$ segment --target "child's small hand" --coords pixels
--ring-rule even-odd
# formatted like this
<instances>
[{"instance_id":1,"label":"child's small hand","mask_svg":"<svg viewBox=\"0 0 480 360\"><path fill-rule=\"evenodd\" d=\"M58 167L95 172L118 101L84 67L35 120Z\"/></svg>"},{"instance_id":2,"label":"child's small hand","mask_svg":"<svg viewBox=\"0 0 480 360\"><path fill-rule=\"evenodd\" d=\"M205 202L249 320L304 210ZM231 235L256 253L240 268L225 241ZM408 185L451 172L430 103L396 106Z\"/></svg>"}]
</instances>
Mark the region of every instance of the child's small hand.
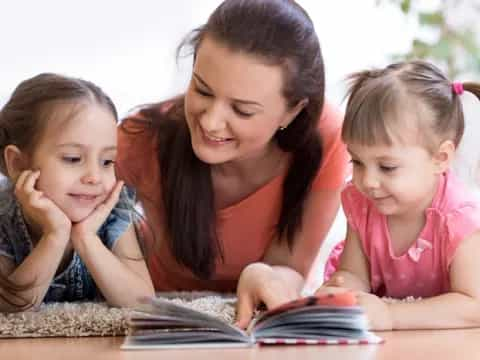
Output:
<instances>
[{"instance_id":1,"label":"child's small hand","mask_svg":"<svg viewBox=\"0 0 480 360\"><path fill-rule=\"evenodd\" d=\"M358 292L356 293L358 304L362 306L367 316L369 323L369 329L378 331L387 330L392 330L393 326L393 321L391 313L389 304L384 301L374 294L362 292Z\"/></svg>"},{"instance_id":2,"label":"child's small hand","mask_svg":"<svg viewBox=\"0 0 480 360\"><path fill-rule=\"evenodd\" d=\"M239 279L237 290L237 295L238 299L237 306L236 326L242 328L246 328L250 322L257 306L263 303L270 309L297 298L298 294L276 274L272 267L267 264L261 263L254 263L247 266L242 272Z\"/></svg>"},{"instance_id":3,"label":"child's small hand","mask_svg":"<svg viewBox=\"0 0 480 360\"><path fill-rule=\"evenodd\" d=\"M344 279L342 275L336 275L338 276L333 276L320 287L316 290L315 295L320 295L333 294L346 292L351 290L345 287L345 283Z\"/></svg>"},{"instance_id":4,"label":"child's small hand","mask_svg":"<svg viewBox=\"0 0 480 360\"><path fill-rule=\"evenodd\" d=\"M95 210L91 214L81 221L73 224L71 235L72 241L75 247L75 243L81 239L86 239L95 236L98 230L105 221L118 201L123 184L123 181L118 181L108 197L103 203L99 204Z\"/></svg>"},{"instance_id":5,"label":"child's small hand","mask_svg":"<svg viewBox=\"0 0 480 360\"><path fill-rule=\"evenodd\" d=\"M71 222L64 212L52 201L48 198L42 192L35 189L35 185L40 175L40 171L25 170L21 173L16 182L15 187L15 195L20 205L25 216L41 228L42 234L49 234L56 233L61 235L68 240L70 238Z\"/></svg>"},{"instance_id":6,"label":"child's small hand","mask_svg":"<svg viewBox=\"0 0 480 360\"><path fill-rule=\"evenodd\" d=\"M326 287L331 288L329 287L344 288L345 286L345 280L343 276L341 275L334 275L327 281L322 284L322 287Z\"/></svg>"}]
</instances>

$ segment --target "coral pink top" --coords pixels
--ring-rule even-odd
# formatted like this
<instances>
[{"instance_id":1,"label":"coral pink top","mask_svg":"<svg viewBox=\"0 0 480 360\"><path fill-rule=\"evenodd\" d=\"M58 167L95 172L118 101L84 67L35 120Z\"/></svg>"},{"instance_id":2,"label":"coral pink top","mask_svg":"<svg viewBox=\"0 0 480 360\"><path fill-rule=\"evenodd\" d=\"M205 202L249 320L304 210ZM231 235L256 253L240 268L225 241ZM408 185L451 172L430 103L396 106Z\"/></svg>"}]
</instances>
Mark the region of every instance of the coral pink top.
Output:
<instances>
[{"instance_id":1,"label":"coral pink top","mask_svg":"<svg viewBox=\"0 0 480 360\"><path fill-rule=\"evenodd\" d=\"M171 290L197 290L234 291L240 274L243 268L250 263L260 261L271 243L281 207L282 186L285 175L281 175L274 178L255 192L238 203L217 211L217 234L223 250L224 260L217 259L215 273L211 279L203 280L198 278L174 259L165 240L154 252L148 252L147 263L156 289L164 291ZM156 234L162 234L164 218L160 184L161 183L157 151L157 135L147 127L139 132L139 122L126 119L118 134L118 155L116 164L118 177L137 189L137 197L141 201L149 225ZM324 152L322 164L312 186L312 192L326 190L339 191L343 187L348 165L348 155L340 137L340 131L343 117L327 104L319 122L319 129L323 140ZM318 238L302 239L302 245L317 251L324 239ZM153 242L150 230L143 233L148 250ZM322 213L318 213L318 223L325 221Z\"/></svg>"},{"instance_id":2,"label":"coral pink top","mask_svg":"<svg viewBox=\"0 0 480 360\"><path fill-rule=\"evenodd\" d=\"M403 298L408 296L421 297L430 297L450 291L449 267L460 242L480 228L480 209L479 205L471 201L462 184L456 179L452 173L448 172L441 176L436 194L431 205L426 211L426 224L416 240L406 252L398 257L393 253L386 216L378 212L372 203L349 182L342 194L342 204L349 224L359 237L365 254L369 262L371 291L379 296L387 296L397 298Z\"/></svg>"}]
</instances>

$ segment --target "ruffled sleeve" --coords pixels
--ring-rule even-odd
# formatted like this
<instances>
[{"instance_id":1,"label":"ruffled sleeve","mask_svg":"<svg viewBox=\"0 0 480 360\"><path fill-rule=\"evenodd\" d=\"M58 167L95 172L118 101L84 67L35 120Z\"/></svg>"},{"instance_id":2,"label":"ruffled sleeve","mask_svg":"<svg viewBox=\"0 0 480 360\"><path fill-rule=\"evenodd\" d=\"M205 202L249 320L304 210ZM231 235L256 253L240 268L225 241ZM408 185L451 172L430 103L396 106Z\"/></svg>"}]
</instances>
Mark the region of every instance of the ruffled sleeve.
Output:
<instances>
[{"instance_id":1,"label":"ruffled sleeve","mask_svg":"<svg viewBox=\"0 0 480 360\"><path fill-rule=\"evenodd\" d=\"M476 231L480 230L480 209L477 204L469 203L455 210L450 213L446 214L446 233L448 238L446 243L447 261L447 266L449 266L461 241L471 235Z\"/></svg>"}]
</instances>

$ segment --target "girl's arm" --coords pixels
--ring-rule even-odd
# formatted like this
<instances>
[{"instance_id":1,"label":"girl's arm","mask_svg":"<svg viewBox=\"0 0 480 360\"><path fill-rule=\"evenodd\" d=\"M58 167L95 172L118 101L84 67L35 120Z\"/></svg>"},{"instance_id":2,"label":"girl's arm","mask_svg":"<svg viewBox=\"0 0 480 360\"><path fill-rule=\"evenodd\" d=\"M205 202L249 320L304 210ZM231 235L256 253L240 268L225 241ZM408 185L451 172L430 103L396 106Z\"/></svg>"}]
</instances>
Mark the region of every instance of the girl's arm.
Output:
<instances>
[{"instance_id":1,"label":"girl's arm","mask_svg":"<svg viewBox=\"0 0 480 360\"><path fill-rule=\"evenodd\" d=\"M445 294L409 303L399 303L389 304L387 317L391 317L391 329L436 329L476 327L480 326L480 264L478 260L480 256L480 230L461 242L457 249L453 260L450 266L450 275L451 291Z\"/></svg>"},{"instance_id":2,"label":"girl's arm","mask_svg":"<svg viewBox=\"0 0 480 360\"><path fill-rule=\"evenodd\" d=\"M130 225L126 232L118 239L112 252L106 247L98 236L89 236L77 238L74 244L76 250L86 265L100 291L110 305L121 307L130 307L136 305L139 298L154 295L154 290L152 282L136 237L133 225Z\"/></svg>"},{"instance_id":3,"label":"girl's arm","mask_svg":"<svg viewBox=\"0 0 480 360\"><path fill-rule=\"evenodd\" d=\"M43 236L32 251L18 267L14 269L13 261L5 257L1 257L0 266L0 270L12 284L21 288L25 288L25 290L17 291L13 294L5 289L0 288L0 312L17 312L25 309L24 305L31 305L36 306L41 303L51 283L65 251L66 246L69 240L69 234L55 233L51 233ZM20 306L11 305L9 301L15 304ZM3 298L4 296L8 301Z\"/></svg>"},{"instance_id":4,"label":"girl's arm","mask_svg":"<svg viewBox=\"0 0 480 360\"><path fill-rule=\"evenodd\" d=\"M118 201L123 184L119 180L106 201L101 205L85 219L73 225L71 233L72 244L91 274L97 286L109 304L113 306L128 307L136 305L139 298L154 295L154 289L146 265L139 247L133 225L129 227L117 241L112 252L105 246L97 235L97 231L104 222Z\"/></svg>"},{"instance_id":5,"label":"girl's arm","mask_svg":"<svg viewBox=\"0 0 480 360\"><path fill-rule=\"evenodd\" d=\"M331 287L337 287L360 291L369 293L371 291L370 282L370 277L368 260L364 253L359 237L349 224L348 226L344 249L340 258L339 268L325 284L317 290L317 293L322 293L332 291Z\"/></svg>"},{"instance_id":6,"label":"girl's arm","mask_svg":"<svg viewBox=\"0 0 480 360\"><path fill-rule=\"evenodd\" d=\"M49 199L41 192L35 189L35 185L40 175L40 171L25 170L18 177L15 184L15 196L21 206L23 214L34 223L42 234L39 240L32 251L15 270L11 261L4 257L0 264L0 269L14 286L23 289L15 292L16 296L11 294L5 289L0 289L0 294L15 304L26 305L37 305L42 302L64 254L70 239L71 223L67 216ZM0 311L10 312L23 310L22 308L9 304L0 295Z\"/></svg>"}]
</instances>

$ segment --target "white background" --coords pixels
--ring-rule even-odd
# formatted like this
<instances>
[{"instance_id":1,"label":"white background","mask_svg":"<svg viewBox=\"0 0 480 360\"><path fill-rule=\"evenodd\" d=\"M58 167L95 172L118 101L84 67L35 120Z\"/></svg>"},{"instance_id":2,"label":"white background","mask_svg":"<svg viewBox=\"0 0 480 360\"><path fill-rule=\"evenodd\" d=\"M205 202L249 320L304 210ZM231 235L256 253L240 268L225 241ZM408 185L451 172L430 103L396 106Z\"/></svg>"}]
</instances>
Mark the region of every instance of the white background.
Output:
<instances>
[{"instance_id":1,"label":"white background","mask_svg":"<svg viewBox=\"0 0 480 360\"><path fill-rule=\"evenodd\" d=\"M52 0L36 1L19 0L2 6L0 13L0 104L6 99L20 81L41 72L52 71L85 78L99 84L114 100L122 115L136 105L165 98L182 91L186 82L190 63L176 65L175 50L178 43L189 31L205 22L208 16L221 1L215 0L150 0L125 1L110 0L56 1ZM375 0L306 0L298 2L307 10L314 21L324 54L327 74L327 92L333 103L340 103L343 91L341 82L347 73L367 66L382 65L388 61L388 54L406 51L415 30L415 24L409 24L393 6L375 6Z\"/></svg>"}]
</instances>

